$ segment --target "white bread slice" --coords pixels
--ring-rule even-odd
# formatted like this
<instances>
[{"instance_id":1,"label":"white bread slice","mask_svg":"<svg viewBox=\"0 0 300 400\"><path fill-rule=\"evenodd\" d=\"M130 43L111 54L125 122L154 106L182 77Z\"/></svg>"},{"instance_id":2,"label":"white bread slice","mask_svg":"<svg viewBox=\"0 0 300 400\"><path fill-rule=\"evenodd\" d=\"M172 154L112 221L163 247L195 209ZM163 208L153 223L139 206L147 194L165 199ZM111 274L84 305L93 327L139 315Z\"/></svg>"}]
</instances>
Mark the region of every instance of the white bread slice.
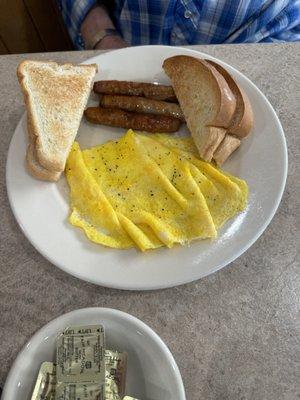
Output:
<instances>
[{"instance_id":1,"label":"white bread slice","mask_svg":"<svg viewBox=\"0 0 300 400\"><path fill-rule=\"evenodd\" d=\"M164 60L163 67L170 79L184 115L189 129L199 152L200 157L207 161L211 161L213 154L225 136L226 130L230 123L236 106L235 98L224 78L210 64L203 60L188 56L175 56Z\"/></svg>"},{"instance_id":2,"label":"white bread slice","mask_svg":"<svg viewBox=\"0 0 300 400\"><path fill-rule=\"evenodd\" d=\"M235 135L240 138L243 138L249 134L253 126L253 113L250 101L245 93L240 87L228 71L218 64L210 60L206 60L223 76L236 99L236 108L233 117L229 126L228 127L228 132Z\"/></svg>"},{"instance_id":3,"label":"white bread slice","mask_svg":"<svg viewBox=\"0 0 300 400\"><path fill-rule=\"evenodd\" d=\"M226 160L229 156L234 151L240 146L241 140L238 138L229 134L226 134L223 140L216 150L213 155L213 158L218 166L221 166Z\"/></svg>"},{"instance_id":4,"label":"white bread slice","mask_svg":"<svg viewBox=\"0 0 300 400\"><path fill-rule=\"evenodd\" d=\"M31 141L28 146L26 156L26 160L27 168L31 175L38 179L47 181L51 181L55 182L56 181L60 178L61 174L61 172L55 172L49 171L40 165L38 161L36 159L35 149L34 145Z\"/></svg>"},{"instance_id":5,"label":"white bread slice","mask_svg":"<svg viewBox=\"0 0 300 400\"><path fill-rule=\"evenodd\" d=\"M19 65L17 73L20 84L24 94L25 102L27 108L28 126L28 130L30 135L34 136L36 160L42 167L51 172L63 172L67 156L77 133L84 109L86 105L91 89L94 76L97 70L97 65L78 65L66 64L60 65L55 62L46 62L25 60Z\"/></svg>"}]
</instances>

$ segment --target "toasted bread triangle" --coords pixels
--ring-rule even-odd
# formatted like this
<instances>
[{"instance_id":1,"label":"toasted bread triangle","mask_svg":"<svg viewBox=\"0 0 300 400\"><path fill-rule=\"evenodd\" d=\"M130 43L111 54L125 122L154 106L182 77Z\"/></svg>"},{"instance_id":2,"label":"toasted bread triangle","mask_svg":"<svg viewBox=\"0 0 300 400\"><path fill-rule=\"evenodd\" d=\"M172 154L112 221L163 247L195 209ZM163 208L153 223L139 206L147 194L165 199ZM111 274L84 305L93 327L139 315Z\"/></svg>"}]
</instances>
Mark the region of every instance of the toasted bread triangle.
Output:
<instances>
[{"instance_id":1,"label":"toasted bread triangle","mask_svg":"<svg viewBox=\"0 0 300 400\"><path fill-rule=\"evenodd\" d=\"M44 168L50 172L61 172L64 170L66 159L78 130L84 109L88 99L92 85L94 76L97 70L97 65L76 65L68 64L60 65L55 62L46 62L25 60L19 65L17 73L19 81L23 91L28 115L28 130L30 135L34 137L36 161Z\"/></svg>"}]
</instances>

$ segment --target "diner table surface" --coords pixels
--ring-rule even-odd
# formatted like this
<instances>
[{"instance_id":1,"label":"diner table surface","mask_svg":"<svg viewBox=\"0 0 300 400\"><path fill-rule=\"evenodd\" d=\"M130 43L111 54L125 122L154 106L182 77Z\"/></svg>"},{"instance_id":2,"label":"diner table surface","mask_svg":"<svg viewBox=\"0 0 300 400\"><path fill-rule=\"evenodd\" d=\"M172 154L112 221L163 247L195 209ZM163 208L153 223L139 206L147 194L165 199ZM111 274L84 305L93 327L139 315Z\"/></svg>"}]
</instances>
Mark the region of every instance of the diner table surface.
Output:
<instances>
[{"instance_id":1,"label":"diner table surface","mask_svg":"<svg viewBox=\"0 0 300 400\"><path fill-rule=\"evenodd\" d=\"M250 78L271 102L282 123L288 145L289 167L286 188L277 213L263 234L248 251L222 270L195 282L172 288L154 291L124 291L101 287L80 280L63 272L45 259L27 240L14 218L7 198L5 178L6 160L10 141L17 125L25 110L23 99L16 76L16 70L19 63L26 58L67 62L81 62L102 52L98 51L81 51L33 54L5 55L0 57L0 161L1 165L0 198L1 215L0 234L0 384L2 388L10 368L19 351L37 330L54 318L75 309L94 306L116 308L138 317L156 331L172 352L181 372L188 400L250 400L296 399L300 397L299 380L299 320L296 315L299 308L299 269L300 227L299 220L300 200L299 137L299 63L300 44L282 44L255 44L188 46L223 60Z\"/></svg>"}]
</instances>

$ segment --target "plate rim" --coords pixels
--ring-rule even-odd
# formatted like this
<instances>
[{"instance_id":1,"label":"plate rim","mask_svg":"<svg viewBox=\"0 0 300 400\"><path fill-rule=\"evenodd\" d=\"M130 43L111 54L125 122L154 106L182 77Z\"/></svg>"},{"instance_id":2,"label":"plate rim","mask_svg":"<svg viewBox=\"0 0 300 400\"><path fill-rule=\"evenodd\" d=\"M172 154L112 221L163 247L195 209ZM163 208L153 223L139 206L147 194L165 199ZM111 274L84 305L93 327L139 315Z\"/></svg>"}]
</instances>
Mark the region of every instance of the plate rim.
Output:
<instances>
[{"instance_id":1,"label":"plate rim","mask_svg":"<svg viewBox=\"0 0 300 400\"><path fill-rule=\"evenodd\" d=\"M36 331L22 347L12 365L6 378L1 397L1 400L5 400L7 397L12 395L10 387L13 387L13 378L16 373L15 371L18 367L18 365L22 358L22 356L26 354L27 347L31 345L32 341L36 339L52 325L69 316L79 314L78 317L84 313L95 313L100 312L123 318L132 322L138 327L141 327L147 334L162 350L167 357L170 365L174 373L175 378L180 388L180 398L177 400L186 400L184 385L179 368L173 355L167 345L155 331L147 324L140 319L134 316L133 315L117 309L106 307L87 307L85 308L81 308L70 311L52 319Z\"/></svg>"},{"instance_id":2,"label":"plate rim","mask_svg":"<svg viewBox=\"0 0 300 400\"><path fill-rule=\"evenodd\" d=\"M281 123L279 118L271 103L265 95L248 77L238 70L225 62L215 57L200 51L190 48L174 46L154 45L146 45L144 46L134 46L105 52L86 59L80 64L87 64L95 62L100 56L106 56L112 53L120 53L129 51L133 49L158 48L158 49L169 48L190 53L196 57L196 53L200 57L214 60L235 73L242 76L246 80L248 85L258 92L260 96L264 99L270 109L279 129L283 153L283 176L282 180L275 204L264 223L255 235L232 256L227 257L224 262L219 263L209 271L197 278L192 277L180 280L180 281L149 285L146 284L142 285L128 284L124 285L109 281L100 281L95 277L86 277L76 271L69 271L64 265L53 260L52 256L45 253L32 239L27 233L25 228L20 220L13 204L9 188L8 169L9 157L11 149L11 145L17 130L25 117L26 110L20 119L11 138L7 155L6 164L6 186L9 203L14 216L25 237L40 254L49 262L63 271L64 273L72 275L78 279L104 287L121 290L142 291L159 290L179 286L199 280L220 270L228 266L237 259L253 245L265 231L274 217L282 199L286 184L288 169L288 153L286 137Z\"/></svg>"}]
</instances>

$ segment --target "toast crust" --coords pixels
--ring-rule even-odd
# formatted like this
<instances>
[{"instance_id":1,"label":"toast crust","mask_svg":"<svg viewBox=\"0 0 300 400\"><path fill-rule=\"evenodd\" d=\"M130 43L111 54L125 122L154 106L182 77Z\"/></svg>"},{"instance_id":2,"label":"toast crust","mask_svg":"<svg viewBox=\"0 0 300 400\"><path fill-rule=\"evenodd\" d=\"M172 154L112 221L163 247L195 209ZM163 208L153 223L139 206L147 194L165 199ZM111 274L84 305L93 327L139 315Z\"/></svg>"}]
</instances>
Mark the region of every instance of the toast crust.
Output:
<instances>
[{"instance_id":1,"label":"toast crust","mask_svg":"<svg viewBox=\"0 0 300 400\"><path fill-rule=\"evenodd\" d=\"M209 125L215 127L228 128L229 124L230 124L236 108L236 99L228 84L223 76L212 66L204 60L198 60L205 66L210 69L213 79L215 79L219 87L220 93L220 102L219 111L215 118Z\"/></svg>"},{"instance_id":2,"label":"toast crust","mask_svg":"<svg viewBox=\"0 0 300 400\"><path fill-rule=\"evenodd\" d=\"M88 71L89 68L91 72L97 73L97 64L87 65L78 65L70 63L64 64L59 64L52 61L48 62L24 60L18 67L17 72L17 76L24 95L24 99L27 111L27 116L28 120L27 124L29 134L35 138L34 142L35 144L36 159L46 170L60 172L64 170L66 158L63 154L58 155L53 152L47 152L44 148L36 114L34 108L33 100L26 82L27 66L33 63L42 68L46 65L48 69L63 68L67 69L74 67L79 70ZM65 78L68 85L66 89L62 89L59 94L62 101L65 95L64 90L66 91L66 96L68 96L68 90L72 90L74 97L81 94L81 90L86 92L87 89L83 82L77 81L72 76ZM70 140L67 130L68 129L60 130L61 128L58 121L55 133L55 140L63 147L68 148ZM45 100L45 107L49 107L49 109L55 108L57 100L53 94L48 97L50 98ZM89 96L87 95L82 108L82 112ZM93 78L90 81L89 89L92 89ZM59 91L59 84L53 81L53 87L55 84ZM70 109L70 115L73 111L76 118L76 110ZM51 92L51 83L49 80L49 89ZM74 132L74 126L70 130ZM45 89L44 85L41 89ZM60 77L59 73L57 76Z\"/></svg>"},{"instance_id":3,"label":"toast crust","mask_svg":"<svg viewBox=\"0 0 300 400\"><path fill-rule=\"evenodd\" d=\"M36 158L35 148L34 143L30 142L27 148L26 157L26 166L31 175L36 178L40 180L55 182L58 181L61 175L61 172L54 172L46 170L46 169L39 164Z\"/></svg>"},{"instance_id":4,"label":"toast crust","mask_svg":"<svg viewBox=\"0 0 300 400\"><path fill-rule=\"evenodd\" d=\"M252 107L250 101L248 97L245 93L243 89L239 88L242 100L244 104L244 112L242 117L241 120L232 126L229 127L228 132L233 134L237 136L242 139L243 138L249 135L253 127L253 112Z\"/></svg>"},{"instance_id":5,"label":"toast crust","mask_svg":"<svg viewBox=\"0 0 300 400\"><path fill-rule=\"evenodd\" d=\"M29 142L27 147L26 156L26 167L29 173L35 178L40 180L54 182L58 181L61 175L61 172L51 171L48 170L39 164L39 161L37 160L36 149L35 150L37 136L34 131L34 125L32 121L32 113L28 111L29 109L29 103L28 96L24 90L24 98L25 104L27 111L27 122L28 140Z\"/></svg>"},{"instance_id":6,"label":"toast crust","mask_svg":"<svg viewBox=\"0 0 300 400\"><path fill-rule=\"evenodd\" d=\"M228 127L228 132L233 134L240 138L247 136L250 132L253 126L253 113L251 105L248 97L228 71L220 65L215 62L210 60L205 60L209 63L223 76L235 97L236 99L236 109L233 115L231 122Z\"/></svg>"}]
</instances>

